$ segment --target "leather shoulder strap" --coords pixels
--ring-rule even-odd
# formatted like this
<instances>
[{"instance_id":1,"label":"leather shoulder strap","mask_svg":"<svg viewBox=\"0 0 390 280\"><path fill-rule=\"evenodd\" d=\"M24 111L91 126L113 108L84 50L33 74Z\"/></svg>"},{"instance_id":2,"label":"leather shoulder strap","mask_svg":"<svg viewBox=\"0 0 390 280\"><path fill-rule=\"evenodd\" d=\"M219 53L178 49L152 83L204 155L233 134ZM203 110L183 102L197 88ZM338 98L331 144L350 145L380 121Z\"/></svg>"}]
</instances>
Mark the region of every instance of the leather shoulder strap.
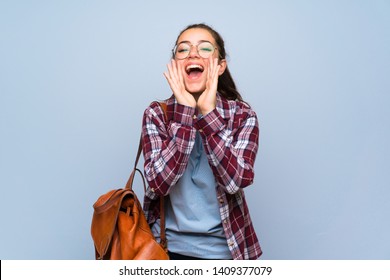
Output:
<instances>
[{"instance_id":1,"label":"leather shoulder strap","mask_svg":"<svg viewBox=\"0 0 390 280\"><path fill-rule=\"evenodd\" d=\"M159 102L160 105L164 113L165 119L166 124L168 122L167 111L167 104L164 102Z\"/></svg>"}]
</instances>

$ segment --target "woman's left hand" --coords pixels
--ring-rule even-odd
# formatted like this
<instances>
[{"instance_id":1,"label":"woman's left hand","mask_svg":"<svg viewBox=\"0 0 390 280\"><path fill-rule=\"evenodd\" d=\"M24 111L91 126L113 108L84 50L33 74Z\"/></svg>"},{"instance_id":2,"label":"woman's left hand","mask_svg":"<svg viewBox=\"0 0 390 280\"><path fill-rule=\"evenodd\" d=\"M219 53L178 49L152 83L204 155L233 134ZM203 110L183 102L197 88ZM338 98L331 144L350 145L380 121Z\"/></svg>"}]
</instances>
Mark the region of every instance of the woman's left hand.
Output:
<instances>
[{"instance_id":1,"label":"woman's left hand","mask_svg":"<svg viewBox=\"0 0 390 280\"><path fill-rule=\"evenodd\" d=\"M218 84L219 70L221 66L218 63L218 58L209 58L209 64L207 76L206 87L205 91L200 95L197 102L197 106L199 111L203 116L215 109L216 105L216 96L217 88Z\"/></svg>"}]
</instances>

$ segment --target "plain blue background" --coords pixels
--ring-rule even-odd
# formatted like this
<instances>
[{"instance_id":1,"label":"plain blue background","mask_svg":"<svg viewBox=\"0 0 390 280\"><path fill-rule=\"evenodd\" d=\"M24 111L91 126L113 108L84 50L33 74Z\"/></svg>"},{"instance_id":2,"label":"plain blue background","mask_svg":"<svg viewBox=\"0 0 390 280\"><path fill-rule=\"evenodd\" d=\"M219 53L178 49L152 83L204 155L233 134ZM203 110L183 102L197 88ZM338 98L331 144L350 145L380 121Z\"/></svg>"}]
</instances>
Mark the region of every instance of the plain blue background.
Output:
<instances>
[{"instance_id":1,"label":"plain blue background","mask_svg":"<svg viewBox=\"0 0 390 280\"><path fill-rule=\"evenodd\" d=\"M34 1L2 0L0 4L0 243L0 259L94 259L94 250L90 232L92 205L100 195L113 188L123 187L130 173L138 143L143 111L151 101L168 97L171 93L163 75L170 57L170 51L180 30L191 23L206 22L219 31L226 41L229 67L243 96L258 113L261 128L260 149L256 163L256 176L254 185L246 189L251 214L264 251L263 259L390 259L390 253L390 157L389 149L390 135L390 0L349 1L345 0L315 1L124 1ZM138 184L136 190L141 197L144 191Z\"/></svg>"}]
</instances>

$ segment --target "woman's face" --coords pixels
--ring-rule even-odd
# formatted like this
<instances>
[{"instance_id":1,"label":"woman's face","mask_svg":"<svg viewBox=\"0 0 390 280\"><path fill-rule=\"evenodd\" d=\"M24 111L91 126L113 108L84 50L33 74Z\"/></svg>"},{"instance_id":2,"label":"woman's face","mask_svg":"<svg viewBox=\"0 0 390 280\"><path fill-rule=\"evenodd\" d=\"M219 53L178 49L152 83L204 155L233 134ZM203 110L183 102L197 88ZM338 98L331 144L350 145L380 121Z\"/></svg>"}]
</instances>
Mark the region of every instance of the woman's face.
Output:
<instances>
[{"instance_id":1,"label":"woman's face","mask_svg":"<svg viewBox=\"0 0 390 280\"><path fill-rule=\"evenodd\" d=\"M188 44L194 46L190 48L190 52L185 59L179 59L175 58L178 66L178 70L182 72L184 80L184 84L188 92L192 94L201 94L205 90L206 86L208 69L209 65L209 58L204 58L199 55L198 51L196 46L201 42L206 41L210 42L214 46L216 46L216 43L212 35L207 30L200 28L193 28L183 32L178 39L177 44L178 45L183 42L190 43ZM226 62L224 59L219 61L219 64L221 64L220 75L222 74L226 67ZM218 49L215 49L213 54L211 58L218 58L219 54Z\"/></svg>"}]
</instances>

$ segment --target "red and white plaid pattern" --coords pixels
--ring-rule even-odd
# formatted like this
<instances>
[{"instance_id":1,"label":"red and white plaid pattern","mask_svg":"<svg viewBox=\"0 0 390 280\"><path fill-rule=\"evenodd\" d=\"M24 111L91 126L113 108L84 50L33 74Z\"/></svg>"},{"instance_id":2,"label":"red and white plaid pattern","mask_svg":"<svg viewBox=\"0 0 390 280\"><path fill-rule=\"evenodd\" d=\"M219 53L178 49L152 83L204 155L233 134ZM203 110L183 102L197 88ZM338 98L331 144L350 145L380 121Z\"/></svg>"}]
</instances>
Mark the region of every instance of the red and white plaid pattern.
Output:
<instances>
[{"instance_id":1,"label":"red and white plaid pattern","mask_svg":"<svg viewBox=\"0 0 390 280\"><path fill-rule=\"evenodd\" d=\"M254 175L254 164L258 148L259 136L259 127L256 113L242 102L228 100L217 94L217 108L202 118L198 118L196 109L178 104L173 96L165 101L167 105L166 120L163 111L158 102L153 102L144 112L142 131L145 176L149 186L145 195L144 204L144 210L149 224L155 223L159 216L159 196L169 194L170 188L174 186L185 171L195 140L196 131L198 130L202 138L207 156L217 182L217 193L223 227L233 259L258 259L262 253L250 216L245 198L243 189L253 183Z\"/></svg>"}]
</instances>

